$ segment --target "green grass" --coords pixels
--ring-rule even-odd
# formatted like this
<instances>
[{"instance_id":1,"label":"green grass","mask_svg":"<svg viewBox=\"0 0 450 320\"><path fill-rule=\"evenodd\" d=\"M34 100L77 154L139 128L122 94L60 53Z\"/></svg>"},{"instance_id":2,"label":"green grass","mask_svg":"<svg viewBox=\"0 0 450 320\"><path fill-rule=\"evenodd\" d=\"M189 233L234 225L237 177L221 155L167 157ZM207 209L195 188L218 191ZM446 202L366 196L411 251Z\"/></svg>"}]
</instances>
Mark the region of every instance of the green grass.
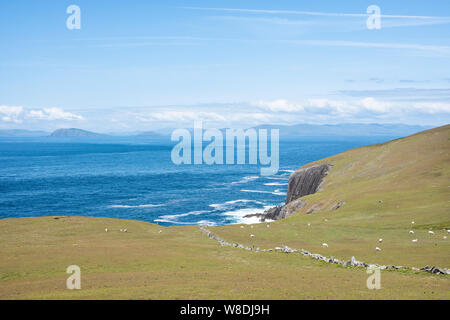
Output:
<instances>
[{"instance_id":1,"label":"green grass","mask_svg":"<svg viewBox=\"0 0 450 320\"><path fill-rule=\"evenodd\" d=\"M363 268L346 268L317 261L298 254L252 252L219 245L193 226L163 228L146 222L101 218L72 217L0 219L0 299L299 299L450 299L450 277L411 271L382 271L382 290L367 290L366 285L367 274ZM450 225L450 163L449 151L450 125L384 144L355 149L320 161L333 165L320 192L302 198L308 205L290 218L272 223L268 229L265 223L241 228L237 225L210 228L213 232L229 241L266 248L284 245L342 259L348 259L352 256L369 263L390 264L420 267L431 265L450 268L449 239L442 239ZM80 266L82 274L82 290L74 291L65 289L66 267L73 264ZM337 201L347 201L344 206L334 212L329 208ZM314 204L318 209L310 214L304 213ZM411 243L412 238L419 238L419 243ZM323 241L329 244L329 248L322 248ZM413 237L408 232L411 228L416 232ZM382 247L382 252L375 252L376 246ZM431 229L436 233L432 236L427 233ZM128 233L118 232L127 227ZM377 241L380 237L384 239L380 245Z\"/></svg>"}]
</instances>

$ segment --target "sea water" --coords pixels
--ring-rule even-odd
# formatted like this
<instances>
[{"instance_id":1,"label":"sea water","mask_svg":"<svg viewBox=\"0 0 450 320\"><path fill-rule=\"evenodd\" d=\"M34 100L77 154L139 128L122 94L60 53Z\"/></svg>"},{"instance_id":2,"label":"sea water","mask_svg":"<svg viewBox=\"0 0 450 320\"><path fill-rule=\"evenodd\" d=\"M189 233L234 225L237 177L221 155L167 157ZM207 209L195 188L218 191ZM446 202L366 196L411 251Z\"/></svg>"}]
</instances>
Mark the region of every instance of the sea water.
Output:
<instances>
[{"instance_id":1,"label":"sea water","mask_svg":"<svg viewBox=\"0 0 450 320\"><path fill-rule=\"evenodd\" d=\"M274 176L260 176L260 167L256 165L175 165L171 160L171 151L175 143L168 137L147 137L43 138L0 138L0 218L47 216L82 216L105 217L140 220L166 225L185 225L196 224L219 225L238 223L256 223L258 218L244 218L245 214L262 213L265 209L285 203L288 180L292 172L307 163L340 153L346 150L370 144L385 142L395 137L336 137L281 137L279 146L280 158L280 170Z\"/></svg>"}]
</instances>

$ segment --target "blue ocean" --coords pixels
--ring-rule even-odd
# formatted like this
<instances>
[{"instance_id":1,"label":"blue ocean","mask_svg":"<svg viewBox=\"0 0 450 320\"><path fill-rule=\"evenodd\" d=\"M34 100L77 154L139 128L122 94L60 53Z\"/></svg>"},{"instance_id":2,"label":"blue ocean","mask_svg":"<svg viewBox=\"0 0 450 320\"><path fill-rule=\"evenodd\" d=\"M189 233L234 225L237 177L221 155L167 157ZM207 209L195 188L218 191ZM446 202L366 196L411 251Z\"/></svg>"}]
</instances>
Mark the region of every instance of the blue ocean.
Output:
<instances>
[{"instance_id":1,"label":"blue ocean","mask_svg":"<svg viewBox=\"0 0 450 320\"><path fill-rule=\"evenodd\" d=\"M304 164L361 146L383 142L395 137L280 137L280 170L273 176L260 176L260 167L255 165L174 165L171 160L171 150L176 143L170 141L170 137L128 137L60 138L43 137L39 138L0 138L0 218L47 216L59 215L105 217L140 220L161 224L165 226L199 224L218 225L255 222L255 218L243 218L248 214L262 212L266 208L284 203L289 175Z\"/></svg>"}]
</instances>

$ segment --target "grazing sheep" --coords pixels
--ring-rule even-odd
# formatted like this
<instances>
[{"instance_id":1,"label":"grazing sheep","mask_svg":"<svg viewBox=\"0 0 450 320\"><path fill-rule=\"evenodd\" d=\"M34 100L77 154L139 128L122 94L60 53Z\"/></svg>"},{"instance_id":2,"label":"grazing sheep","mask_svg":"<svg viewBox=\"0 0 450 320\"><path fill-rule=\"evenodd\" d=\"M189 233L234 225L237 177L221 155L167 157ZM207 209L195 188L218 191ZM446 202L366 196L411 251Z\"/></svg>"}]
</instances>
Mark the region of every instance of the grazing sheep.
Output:
<instances>
[{"instance_id":1,"label":"grazing sheep","mask_svg":"<svg viewBox=\"0 0 450 320\"><path fill-rule=\"evenodd\" d=\"M267 224L267 228L271 227L269 226L271 225Z\"/></svg>"},{"instance_id":2,"label":"grazing sheep","mask_svg":"<svg viewBox=\"0 0 450 320\"><path fill-rule=\"evenodd\" d=\"M127 229L124 229L123 232L127 232Z\"/></svg>"},{"instance_id":3,"label":"grazing sheep","mask_svg":"<svg viewBox=\"0 0 450 320\"><path fill-rule=\"evenodd\" d=\"M381 243L382 243L383 239L381 238L379 238L378 242Z\"/></svg>"},{"instance_id":4,"label":"grazing sheep","mask_svg":"<svg viewBox=\"0 0 450 320\"><path fill-rule=\"evenodd\" d=\"M249 236L252 238L255 236L252 234Z\"/></svg>"},{"instance_id":5,"label":"grazing sheep","mask_svg":"<svg viewBox=\"0 0 450 320\"><path fill-rule=\"evenodd\" d=\"M108 228L105 228L105 232L108 232Z\"/></svg>"},{"instance_id":6,"label":"grazing sheep","mask_svg":"<svg viewBox=\"0 0 450 320\"><path fill-rule=\"evenodd\" d=\"M410 234L414 234L414 231L412 230L409 231Z\"/></svg>"},{"instance_id":7,"label":"grazing sheep","mask_svg":"<svg viewBox=\"0 0 450 320\"><path fill-rule=\"evenodd\" d=\"M307 226L310 227L311 225L311 223L308 223Z\"/></svg>"},{"instance_id":8,"label":"grazing sheep","mask_svg":"<svg viewBox=\"0 0 450 320\"><path fill-rule=\"evenodd\" d=\"M410 223L414 225L415 223L415 221L413 221Z\"/></svg>"},{"instance_id":9,"label":"grazing sheep","mask_svg":"<svg viewBox=\"0 0 450 320\"><path fill-rule=\"evenodd\" d=\"M447 232L450 233L450 229L447 229Z\"/></svg>"},{"instance_id":10,"label":"grazing sheep","mask_svg":"<svg viewBox=\"0 0 450 320\"><path fill-rule=\"evenodd\" d=\"M443 236L443 239L447 239L447 236Z\"/></svg>"},{"instance_id":11,"label":"grazing sheep","mask_svg":"<svg viewBox=\"0 0 450 320\"><path fill-rule=\"evenodd\" d=\"M382 250L378 247L374 248L377 250L375 251L380 251Z\"/></svg>"},{"instance_id":12,"label":"grazing sheep","mask_svg":"<svg viewBox=\"0 0 450 320\"><path fill-rule=\"evenodd\" d=\"M418 239L413 239L412 242L414 243L418 242Z\"/></svg>"},{"instance_id":13,"label":"grazing sheep","mask_svg":"<svg viewBox=\"0 0 450 320\"><path fill-rule=\"evenodd\" d=\"M322 246L323 247L327 247L328 249L328 244L327 243L323 243Z\"/></svg>"},{"instance_id":14,"label":"grazing sheep","mask_svg":"<svg viewBox=\"0 0 450 320\"><path fill-rule=\"evenodd\" d=\"M159 230L159 233L162 233L162 230Z\"/></svg>"},{"instance_id":15,"label":"grazing sheep","mask_svg":"<svg viewBox=\"0 0 450 320\"><path fill-rule=\"evenodd\" d=\"M253 225L249 226L253 229Z\"/></svg>"},{"instance_id":16,"label":"grazing sheep","mask_svg":"<svg viewBox=\"0 0 450 320\"><path fill-rule=\"evenodd\" d=\"M434 234L434 232L430 230L430 231L427 232L432 235Z\"/></svg>"},{"instance_id":17,"label":"grazing sheep","mask_svg":"<svg viewBox=\"0 0 450 320\"><path fill-rule=\"evenodd\" d=\"M240 227L241 229L245 227L241 225Z\"/></svg>"}]
</instances>

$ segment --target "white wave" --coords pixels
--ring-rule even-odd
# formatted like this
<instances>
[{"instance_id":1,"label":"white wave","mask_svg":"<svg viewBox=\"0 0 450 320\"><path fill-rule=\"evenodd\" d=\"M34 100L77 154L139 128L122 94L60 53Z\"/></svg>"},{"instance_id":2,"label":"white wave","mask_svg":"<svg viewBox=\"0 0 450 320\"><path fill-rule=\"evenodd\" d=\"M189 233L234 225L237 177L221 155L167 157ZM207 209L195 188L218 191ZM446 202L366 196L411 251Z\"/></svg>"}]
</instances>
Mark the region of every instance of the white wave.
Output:
<instances>
[{"instance_id":1,"label":"white wave","mask_svg":"<svg viewBox=\"0 0 450 320\"><path fill-rule=\"evenodd\" d=\"M288 185L288 183L282 183L275 182L271 183L266 183L263 185L272 186L281 186Z\"/></svg>"},{"instance_id":2,"label":"white wave","mask_svg":"<svg viewBox=\"0 0 450 320\"><path fill-rule=\"evenodd\" d=\"M282 195L284 196L288 194L285 192L283 192L278 189L277 189L271 194L278 195Z\"/></svg>"},{"instance_id":3,"label":"white wave","mask_svg":"<svg viewBox=\"0 0 450 320\"><path fill-rule=\"evenodd\" d=\"M290 178L288 178L284 176L280 176L278 177L265 177L266 179L275 180L281 180L286 181Z\"/></svg>"},{"instance_id":4,"label":"white wave","mask_svg":"<svg viewBox=\"0 0 450 320\"><path fill-rule=\"evenodd\" d=\"M165 204L144 204L140 205L111 205L107 207L109 208L147 208L158 207L165 206Z\"/></svg>"},{"instance_id":5,"label":"white wave","mask_svg":"<svg viewBox=\"0 0 450 320\"><path fill-rule=\"evenodd\" d=\"M158 218L174 220L175 218L175 220L180 217L183 217L193 215L199 215L204 213L208 213L212 211L202 210L198 210L200 211L193 211L181 214L167 215L163 215L159 217Z\"/></svg>"},{"instance_id":6,"label":"white wave","mask_svg":"<svg viewBox=\"0 0 450 320\"><path fill-rule=\"evenodd\" d=\"M264 206L264 208L250 208L240 209L232 211L224 212L223 215L228 216L233 220L233 224L252 224L261 223L259 217L245 217L245 216L253 214L262 213L266 210L272 207L273 206Z\"/></svg>"},{"instance_id":7,"label":"white wave","mask_svg":"<svg viewBox=\"0 0 450 320\"><path fill-rule=\"evenodd\" d=\"M284 192L282 192L278 189L272 192L272 191L255 190L251 190L243 189L239 191L243 192L258 193L263 193L277 195L286 195L286 193Z\"/></svg>"},{"instance_id":8,"label":"white wave","mask_svg":"<svg viewBox=\"0 0 450 320\"><path fill-rule=\"evenodd\" d=\"M285 169L281 170L277 170L280 172L284 172L291 173L295 172L295 170L290 170Z\"/></svg>"},{"instance_id":9,"label":"white wave","mask_svg":"<svg viewBox=\"0 0 450 320\"><path fill-rule=\"evenodd\" d=\"M224 203L220 204L214 204L208 205L211 207L217 210L223 210L227 209L231 205L238 203L248 203L263 204L262 202L254 200L242 199L237 199L239 200L228 201Z\"/></svg>"},{"instance_id":10,"label":"white wave","mask_svg":"<svg viewBox=\"0 0 450 320\"><path fill-rule=\"evenodd\" d=\"M230 184L235 184L248 183L250 181L255 180L259 178L259 176L247 176L245 177L241 180L233 182Z\"/></svg>"}]
</instances>

